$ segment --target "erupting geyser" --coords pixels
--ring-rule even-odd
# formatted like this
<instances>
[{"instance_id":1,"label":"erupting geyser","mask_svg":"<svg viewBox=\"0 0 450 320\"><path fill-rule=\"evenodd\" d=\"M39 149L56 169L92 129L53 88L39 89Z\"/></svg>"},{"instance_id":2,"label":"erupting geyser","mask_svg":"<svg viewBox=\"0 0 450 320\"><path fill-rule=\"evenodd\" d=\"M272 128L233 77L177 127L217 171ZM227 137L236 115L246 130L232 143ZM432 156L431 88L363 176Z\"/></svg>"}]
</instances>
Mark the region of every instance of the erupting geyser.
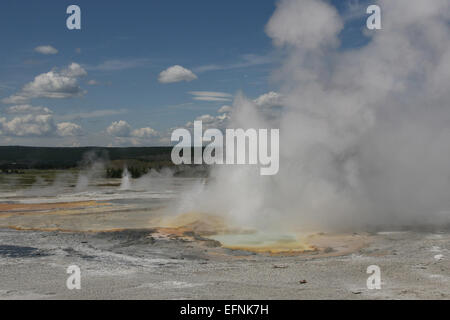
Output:
<instances>
[{"instance_id":1,"label":"erupting geyser","mask_svg":"<svg viewBox=\"0 0 450 320\"><path fill-rule=\"evenodd\" d=\"M449 106L450 98L450 8L447 0L426 1L418 0L381 0L377 2L383 10L383 29L370 31L368 43L357 48L341 46L340 34L347 21L329 1L315 0L281 0L266 27L266 32L276 47L286 57L282 66L272 78L280 83L278 104L260 105L239 95L235 101L228 128L280 128L280 167L277 176L263 177L254 166L218 166L211 171L211 181L188 194L180 206L180 212L198 211L226 215L241 225L270 230L288 230L299 228L317 230L374 226L445 224L450 221L450 110Z\"/></svg>"},{"instance_id":2,"label":"erupting geyser","mask_svg":"<svg viewBox=\"0 0 450 320\"><path fill-rule=\"evenodd\" d=\"M124 167L121 180L120 190L129 190L131 186L129 172L127 168L128 167Z\"/></svg>"}]
</instances>

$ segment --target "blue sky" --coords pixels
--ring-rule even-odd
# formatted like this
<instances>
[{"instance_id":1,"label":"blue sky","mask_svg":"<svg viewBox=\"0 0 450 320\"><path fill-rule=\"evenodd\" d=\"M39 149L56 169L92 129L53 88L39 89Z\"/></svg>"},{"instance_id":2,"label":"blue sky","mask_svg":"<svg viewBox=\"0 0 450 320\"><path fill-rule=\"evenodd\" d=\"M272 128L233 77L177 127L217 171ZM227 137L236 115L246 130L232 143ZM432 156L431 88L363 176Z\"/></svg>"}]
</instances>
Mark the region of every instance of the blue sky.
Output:
<instances>
[{"instance_id":1,"label":"blue sky","mask_svg":"<svg viewBox=\"0 0 450 320\"><path fill-rule=\"evenodd\" d=\"M0 53L0 118L3 118L3 134L0 126L0 144L51 145L105 145L162 144L154 139L136 142L131 139L114 140L106 131L112 123L121 120L129 126L123 137L129 136L133 129L151 128L158 132L182 125L204 114L216 114L220 107L231 104L232 95L240 91L250 98L255 98L270 91L277 91L277 86L269 80L271 73L278 66L280 54L275 52L264 28L275 8L275 0L229 0L225 1L207 0L184 1L180 0L150 1L37 1L3 0L0 6L0 34L3 49ZM38 94L20 103L4 102L7 98L17 94L37 76L53 70L61 76L72 62L78 65L87 73L73 78L80 93L56 98ZM17 105L50 108L53 128L19 131L18 124L33 126L36 119L12 122L15 118L26 116L26 113L11 112L11 107ZM343 50L364 44L367 39L361 35L362 19L350 19L341 36ZM195 74L196 78L189 81L162 83L157 80L161 72L174 65L179 65ZM66 25L66 7L76 3L81 9L81 30L67 30ZM341 12L350 12L353 4L358 8L356 1L333 1ZM74 125L65 131L69 134L55 134L61 122L74 124L82 129L72 131ZM58 53L42 54L36 47L47 46L56 49ZM221 92L212 99L189 92Z\"/></svg>"}]
</instances>

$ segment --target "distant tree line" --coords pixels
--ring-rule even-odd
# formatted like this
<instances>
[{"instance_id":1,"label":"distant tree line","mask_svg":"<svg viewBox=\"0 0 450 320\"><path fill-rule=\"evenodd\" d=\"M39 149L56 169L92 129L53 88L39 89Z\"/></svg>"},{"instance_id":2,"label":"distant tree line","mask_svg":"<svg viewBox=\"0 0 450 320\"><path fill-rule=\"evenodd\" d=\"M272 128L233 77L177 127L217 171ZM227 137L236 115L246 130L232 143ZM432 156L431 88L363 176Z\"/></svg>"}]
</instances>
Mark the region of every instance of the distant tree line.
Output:
<instances>
[{"instance_id":1,"label":"distant tree line","mask_svg":"<svg viewBox=\"0 0 450 320\"><path fill-rule=\"evenodd\" d=\"M152 169L158 171L164 168L169 167L173 168L174 176L206 176L208 170L206 166L202 165L185 165L175 166L171 160L172 147L143 147L121 148L85 147L64 148L8 146L4 147L0 147L0 173L7 173L16 174L23 173L23 170L30 169L44 170L82 168L87 169L97 162L104 164L106 176L110 178L121 178L126 166L132 178L138 178L150 172Z\"/></svg>"},{"instance_id":2,"label":"distant tree line","mask_svg":"<svg viewBox=\"0 0 450 320\"><path fill-rule=\"evenodd\" d=\"M107 161L111 160L134 159L149 162L170 162L171 147L144 147L122 148L90 147L76 147L72 148L48 147L34 147L12 146L0 146L0 170L41 169L47 170L50 169L64 169L75 168L86 164L87 160L91 159Z\"/></svg>"}]
</instances>

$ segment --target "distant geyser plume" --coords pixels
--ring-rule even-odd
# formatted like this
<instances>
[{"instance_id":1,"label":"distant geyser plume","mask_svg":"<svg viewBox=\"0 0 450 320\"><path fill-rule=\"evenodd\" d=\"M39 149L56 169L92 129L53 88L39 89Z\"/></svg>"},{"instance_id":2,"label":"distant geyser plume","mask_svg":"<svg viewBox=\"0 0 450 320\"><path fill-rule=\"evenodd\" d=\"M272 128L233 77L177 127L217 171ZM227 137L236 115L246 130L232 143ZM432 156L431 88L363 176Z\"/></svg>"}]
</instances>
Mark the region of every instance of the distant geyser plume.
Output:
<instances>
[{"instance_id":1,"label":"distant geyser plume","mask_svg":"<svg viewBox=\"0 0 450 320\"><path fill-rule=\"evenodd\" d=\"M129 190L131 186L130 177L129 171L128 170L126 166L125 166L123 170L121 181L120 190Z\"/></svg>"},{"instance_id":2,"label":"distant geyser plume","mask_svg":"<svg viewBox=\"0 0 450 320\"><path fill-rule=\"evenodd\" d=\"M266 27L266 32L285 59L280 69L273 73L273 79L278 82L283 99L280 108L262 109L252 101L239 97L235 100L229 128L280 128L280 170L276 176L260 176L258 168L251 166L216 166L207 185L199 187L185 198L181 205L180 211L198 211L222 214L244 225L262 228L354 228L359 226L449 223L450 207L450 2L446 0L388 0L372 1L382 8L382 30L364 31L370 39L367 45L354 49L342 48L338 37L346 21L328 1L312 0L281 0Z\"/></svg>"},{"instance_id":3,"label":"distant geyser plume","mask_svg":"<svg viewBox=\"0 0 450 320\"><path fill-rule=\"evenodd\" d=\"M107 161L107 155L104 153L99 155L94 152L87 152L83 157L82 161L80 163L80 167L83 169L79 171L77 181L74 189L78 192L82 192L87 191L91 182L94 181L103 175Z\"/></svg>"}]
</instances>

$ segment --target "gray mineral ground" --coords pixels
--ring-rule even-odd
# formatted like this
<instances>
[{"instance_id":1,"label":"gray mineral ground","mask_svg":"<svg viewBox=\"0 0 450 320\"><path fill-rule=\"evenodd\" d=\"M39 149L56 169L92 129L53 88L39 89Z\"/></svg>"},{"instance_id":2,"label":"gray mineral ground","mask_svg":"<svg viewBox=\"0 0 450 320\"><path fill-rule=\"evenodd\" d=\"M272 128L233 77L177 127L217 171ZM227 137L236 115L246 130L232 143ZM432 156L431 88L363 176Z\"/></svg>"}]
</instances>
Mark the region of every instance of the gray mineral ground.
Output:
<instances>
[{"instance_id":1,"label":"gray mineral ground","mask_svg":"<svg viewBox=\"0 0 450 320\"><path fill-rule=\"evenodd\" d=\"M450 253L450 233L446 231L424 232L417 231L380 233L372 235L372 241L370 245L350 254L339 256L317 257L313 255L283 256L274 256L230 250L218 247L209 247L200 242L175 239L156 239L151 237L152 231L139 230L135 232L79 233L24 231L0 229L0 299L7 299L450 299L450 265L447 259ZM78 265L81 270L81 290L68 290L66 286L68 276L66 272L68 265ZM381 290L368 290L366 283L369 274L365 272L369 265L378 265L381 270Z\"/></svg>"}]
</instances>

